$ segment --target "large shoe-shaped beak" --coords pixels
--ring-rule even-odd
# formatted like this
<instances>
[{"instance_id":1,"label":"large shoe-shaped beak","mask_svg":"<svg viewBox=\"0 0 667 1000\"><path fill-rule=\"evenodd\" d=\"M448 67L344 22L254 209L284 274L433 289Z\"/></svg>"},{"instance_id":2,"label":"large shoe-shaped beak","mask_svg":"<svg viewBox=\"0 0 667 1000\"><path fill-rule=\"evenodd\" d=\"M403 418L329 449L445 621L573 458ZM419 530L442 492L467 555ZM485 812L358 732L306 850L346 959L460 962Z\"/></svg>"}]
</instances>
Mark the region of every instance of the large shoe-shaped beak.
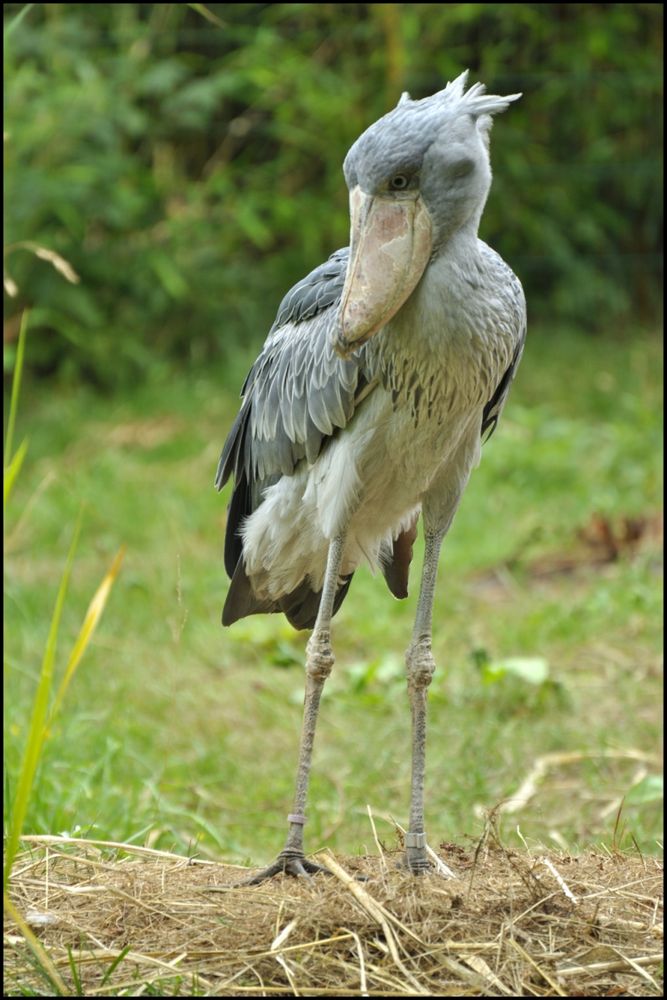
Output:
<instances>
[{"instance_id":1,"label":"large shoe-shaped beak","mask_svg":"<svg viewBox=\"0 0 667 1000\"><path fill-rule=\"evenodd\" d=\"M341 300L335 337L335 349L345 357L380 330L406 301L422 276L432 251L432 230L430 216L418 192L410 192L397 197L374 197L366 194L357 185L350 194L351 234L349 262Z\"/></svg>"}]
</instances>

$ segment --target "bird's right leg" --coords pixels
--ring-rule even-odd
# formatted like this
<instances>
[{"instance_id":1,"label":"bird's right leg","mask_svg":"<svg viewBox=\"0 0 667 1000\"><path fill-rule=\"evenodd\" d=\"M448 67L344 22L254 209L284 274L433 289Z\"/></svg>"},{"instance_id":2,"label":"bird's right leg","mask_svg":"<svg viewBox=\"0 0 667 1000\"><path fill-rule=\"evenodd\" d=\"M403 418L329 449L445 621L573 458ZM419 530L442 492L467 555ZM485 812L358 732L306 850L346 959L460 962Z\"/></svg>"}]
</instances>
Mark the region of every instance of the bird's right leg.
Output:
<instances>
[{"instance_id":1,"label":"bird's right leg","mask_svg":"<svg viewBox=\"0 0 667 1000\"><path fill-rule=\"evenodd\" d=\"M427 715L427 693L435 668L435 664L431 649L432 615L439 555L444 534L443 530L432 531L427 528L425 536L425 551L420 592L412 639L406 654L407 679L412 719L412 766L411 799L409 827L405 840L405 866L415 874L420 874L431 867L426 848L426 839L424 823L424 792Z\"/></svg>"},{"instance_id":2,"label":"bird's right leg","mask_svg":"<svg viewBox=\"0 0 667 1000\"><path fill-rule=\"evenodd\" d=\"M313 632L307 644L306 684L303 719L293 809L288 816L289 829L285 846L274 863L247 881L248 885L258 884L278 873L308 876L319 871L329 874L328 870L305 858L303 842L303 831L306 820L305 811L316 726L320 701L324 684L332 669L334 660L330 637L330 629L342 558L345 536L340 534L330 544L322 593L318 613Z\"/></svg>"}]
</instances>

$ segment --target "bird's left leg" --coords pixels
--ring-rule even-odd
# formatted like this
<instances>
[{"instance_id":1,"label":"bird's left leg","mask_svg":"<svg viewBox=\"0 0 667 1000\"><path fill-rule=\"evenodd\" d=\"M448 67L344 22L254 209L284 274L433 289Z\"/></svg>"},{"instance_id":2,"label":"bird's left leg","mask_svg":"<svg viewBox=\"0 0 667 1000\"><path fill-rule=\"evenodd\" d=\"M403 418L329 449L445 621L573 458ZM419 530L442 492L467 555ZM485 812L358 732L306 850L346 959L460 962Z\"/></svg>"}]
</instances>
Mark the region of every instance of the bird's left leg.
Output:
<instances>
[{"instance_id":1,"label":"bird's left leg","mask_svg":"<svg viewBox=\"0 0 667 1000\"><path fill-rule=\"evenodd\" d=\"M444 530L433 531L426 527L424 559L420 592L411 643L406 653L407 680L412 719L412 765L411 798L409 828L405 838L406 851L405 864L414 874L421 874L431 867L426 848L426 839L424 823L424 788L427 709L427 693L436 666L431 650L432 614L439 555L444 535Z\"/></svg>"},{"instance_id":2,"label":"bird's left leg","mask_svg":"<svg viewBox=\"0 0 667 1000\"><path fill-rule=\"evenodd\" d=\"M249 880L246 884L257 884L281 872L294 875L309 875L319 871L330 874L327 869L305 858L302 832L306 821L305 810L315 733L320 700L324 684L332 669L334 660L330 636L331 621L338 584L345 539L345 535L339 535L330 542L325 575L318 613L313 631L307 645L306 684L303 720L293 810L288 816L289 828L285 847L273 864Z\"/></svg>"}]
</instances>

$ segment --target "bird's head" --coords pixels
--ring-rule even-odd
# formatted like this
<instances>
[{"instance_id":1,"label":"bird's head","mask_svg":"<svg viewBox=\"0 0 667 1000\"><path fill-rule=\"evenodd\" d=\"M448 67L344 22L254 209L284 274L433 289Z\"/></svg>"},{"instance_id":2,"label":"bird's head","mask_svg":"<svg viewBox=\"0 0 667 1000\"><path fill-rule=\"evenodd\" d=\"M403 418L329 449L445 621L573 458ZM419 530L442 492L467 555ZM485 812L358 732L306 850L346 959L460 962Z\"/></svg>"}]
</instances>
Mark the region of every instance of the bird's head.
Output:
<instances>
[{"instance_id":1,"label":"bird's head","mask_svg":"<svg viewBox=\"0 0 667 1000\"><path fill-rule=\"evenodd\" d=\"M348 268L339 311L335 343L338 352L346 356L381 329L410 297L429 261L457 231L468 225L477 229L490 186L489 135L492 115L505 110L520 94L503 97L485 94L485 86L477 83L465 91L467 71L437 94L415 102L405 93L395 108L368 128L351 147L344 162L344 174L350 193L351 235Z\"/></svg>"}]
</instances>

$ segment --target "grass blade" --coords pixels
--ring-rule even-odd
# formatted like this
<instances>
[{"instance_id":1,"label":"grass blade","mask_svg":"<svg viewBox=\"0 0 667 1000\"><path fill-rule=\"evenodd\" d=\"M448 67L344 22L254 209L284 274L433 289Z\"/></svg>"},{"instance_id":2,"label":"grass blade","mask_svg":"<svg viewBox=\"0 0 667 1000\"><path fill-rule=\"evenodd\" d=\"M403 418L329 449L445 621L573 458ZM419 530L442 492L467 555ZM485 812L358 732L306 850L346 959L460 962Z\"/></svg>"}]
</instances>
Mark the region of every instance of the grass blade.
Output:
<instances>
[{"instance_id":1,"label":"grass blade","mask_svg":"<svg viewBox=\"0 0 667 1000\"><path fill-rule=\"evenodd\" d=\"M40 943L15 906L5 892L4 897L4 905L5 911L16 924L34 955L43 974L51 984L57 996L70 994L70 992L58 972L55 966Z\"/></svg>"},{"instance_id":2,"label":"grass blade","mask_svg":"<svg viewBox=\"0 0 667 1000\"><path fill-rule=\"evenodd\" d=\"M114 582L118 574L125 551L125 546L120 549L90 602L81 628L68 659L64 674L49 712L48 706L53 680L53 670L59 625L81 525L81 517L79 517L68 555L52 619L33 707L31 720L9 825L3 883L7 885L23 826L35 775L45 741L71 681L101 617Z\"/></svg>"},{"instance_id":3,"label":"grass blade","mask_svg":"<svg viewBox=\"0 0 667 1000\"><path fill-rule=\"evenodd\" d=\"M91 601L85 616L83 624L69 657L64 674L55 697L46 726L47 732L61 705L70 682L89 643L101 617L111 590L120 569L125 552L125 546L122 545Z\"/></svg>"},{"instance_id":4,"label":"grass blade","mask_svg":"<svg viewBox=\"0 0 667 1000\"><path fill-rule=\"evenodd\" d=\"M200 3L188 3L187 6L194 10L211 23L212 23L219 27L225 27L225 23L205 5Z\"/></svg>"},{"instance_id":5,"label":"grass blade","mask_svg":"<svg viewBox=\"0 0 667 1000\"><path fill-rule=\"evenodd\" d=\"M4 29L3 34L3 41L6 41L11 33L20 23L29 12L35 5L34 3L29 3L24 6L8 24Z\"/></svg>"},{"instance_id":6,"label":"grass blade","mask_svg":"<svg viewBox=\"0 0 667 1000\"><path fill-rule=\"evenodd\" d=\"M28 440L26 437L21 444L5 469L3 488L4 488L3 507L5 507L12 490L14 484L22 466L28 447Z\"/></svg>"},{"instance_id":7,"label":"grass blade","mask_svg":"<svg viewBox=\"0 0 667 1000\"><path fill-rule=\"evenodd\" d=\"M22 316L18 340L17 353L14 370L10 403L10 408L4 452L4 462L5 468L11 460L11 453L13 441L13 437L23 365L26 335L27 331L29 311L25 310Z\"/></svg>"},{"instance_id":8,"label":"grass blade","mask_svg":"<svg viewBox=\"0 0 667 1000\"><path fill-rule=\"evenodd\" d=\"M67 950L68 962L75 987L76 995L83 996L83 989L80 974L76 964L71 946L67 946Z\"/></svg>"},{"instance_id":9,"label":"grass blade","mask_svg":"<svg viewBox=\"0 0 667 1000\"><path fill-rule=\"evenodd\" d=\"M53 670L59 626L81 525L81 516L79 516L63 573L50 626L37 688L34 699L31 719L17 784L16 794L9 823L6 852L4 876L4 886L6 887L18 845L30 797L35 774L39 761L46 733L46 721L53 676Z\"/></svg>"},{"instance_id":10,"label":"grass blade","mask_svg":"<svg viewBox=\"0 0 667 1000\"><path fill-rule=\"evenodd\" d=\"M106 971L100 983L100 986L104 986L118 966L130 951L130 945L126 945L114 959Z\"/></svg>"}]
</instances>

